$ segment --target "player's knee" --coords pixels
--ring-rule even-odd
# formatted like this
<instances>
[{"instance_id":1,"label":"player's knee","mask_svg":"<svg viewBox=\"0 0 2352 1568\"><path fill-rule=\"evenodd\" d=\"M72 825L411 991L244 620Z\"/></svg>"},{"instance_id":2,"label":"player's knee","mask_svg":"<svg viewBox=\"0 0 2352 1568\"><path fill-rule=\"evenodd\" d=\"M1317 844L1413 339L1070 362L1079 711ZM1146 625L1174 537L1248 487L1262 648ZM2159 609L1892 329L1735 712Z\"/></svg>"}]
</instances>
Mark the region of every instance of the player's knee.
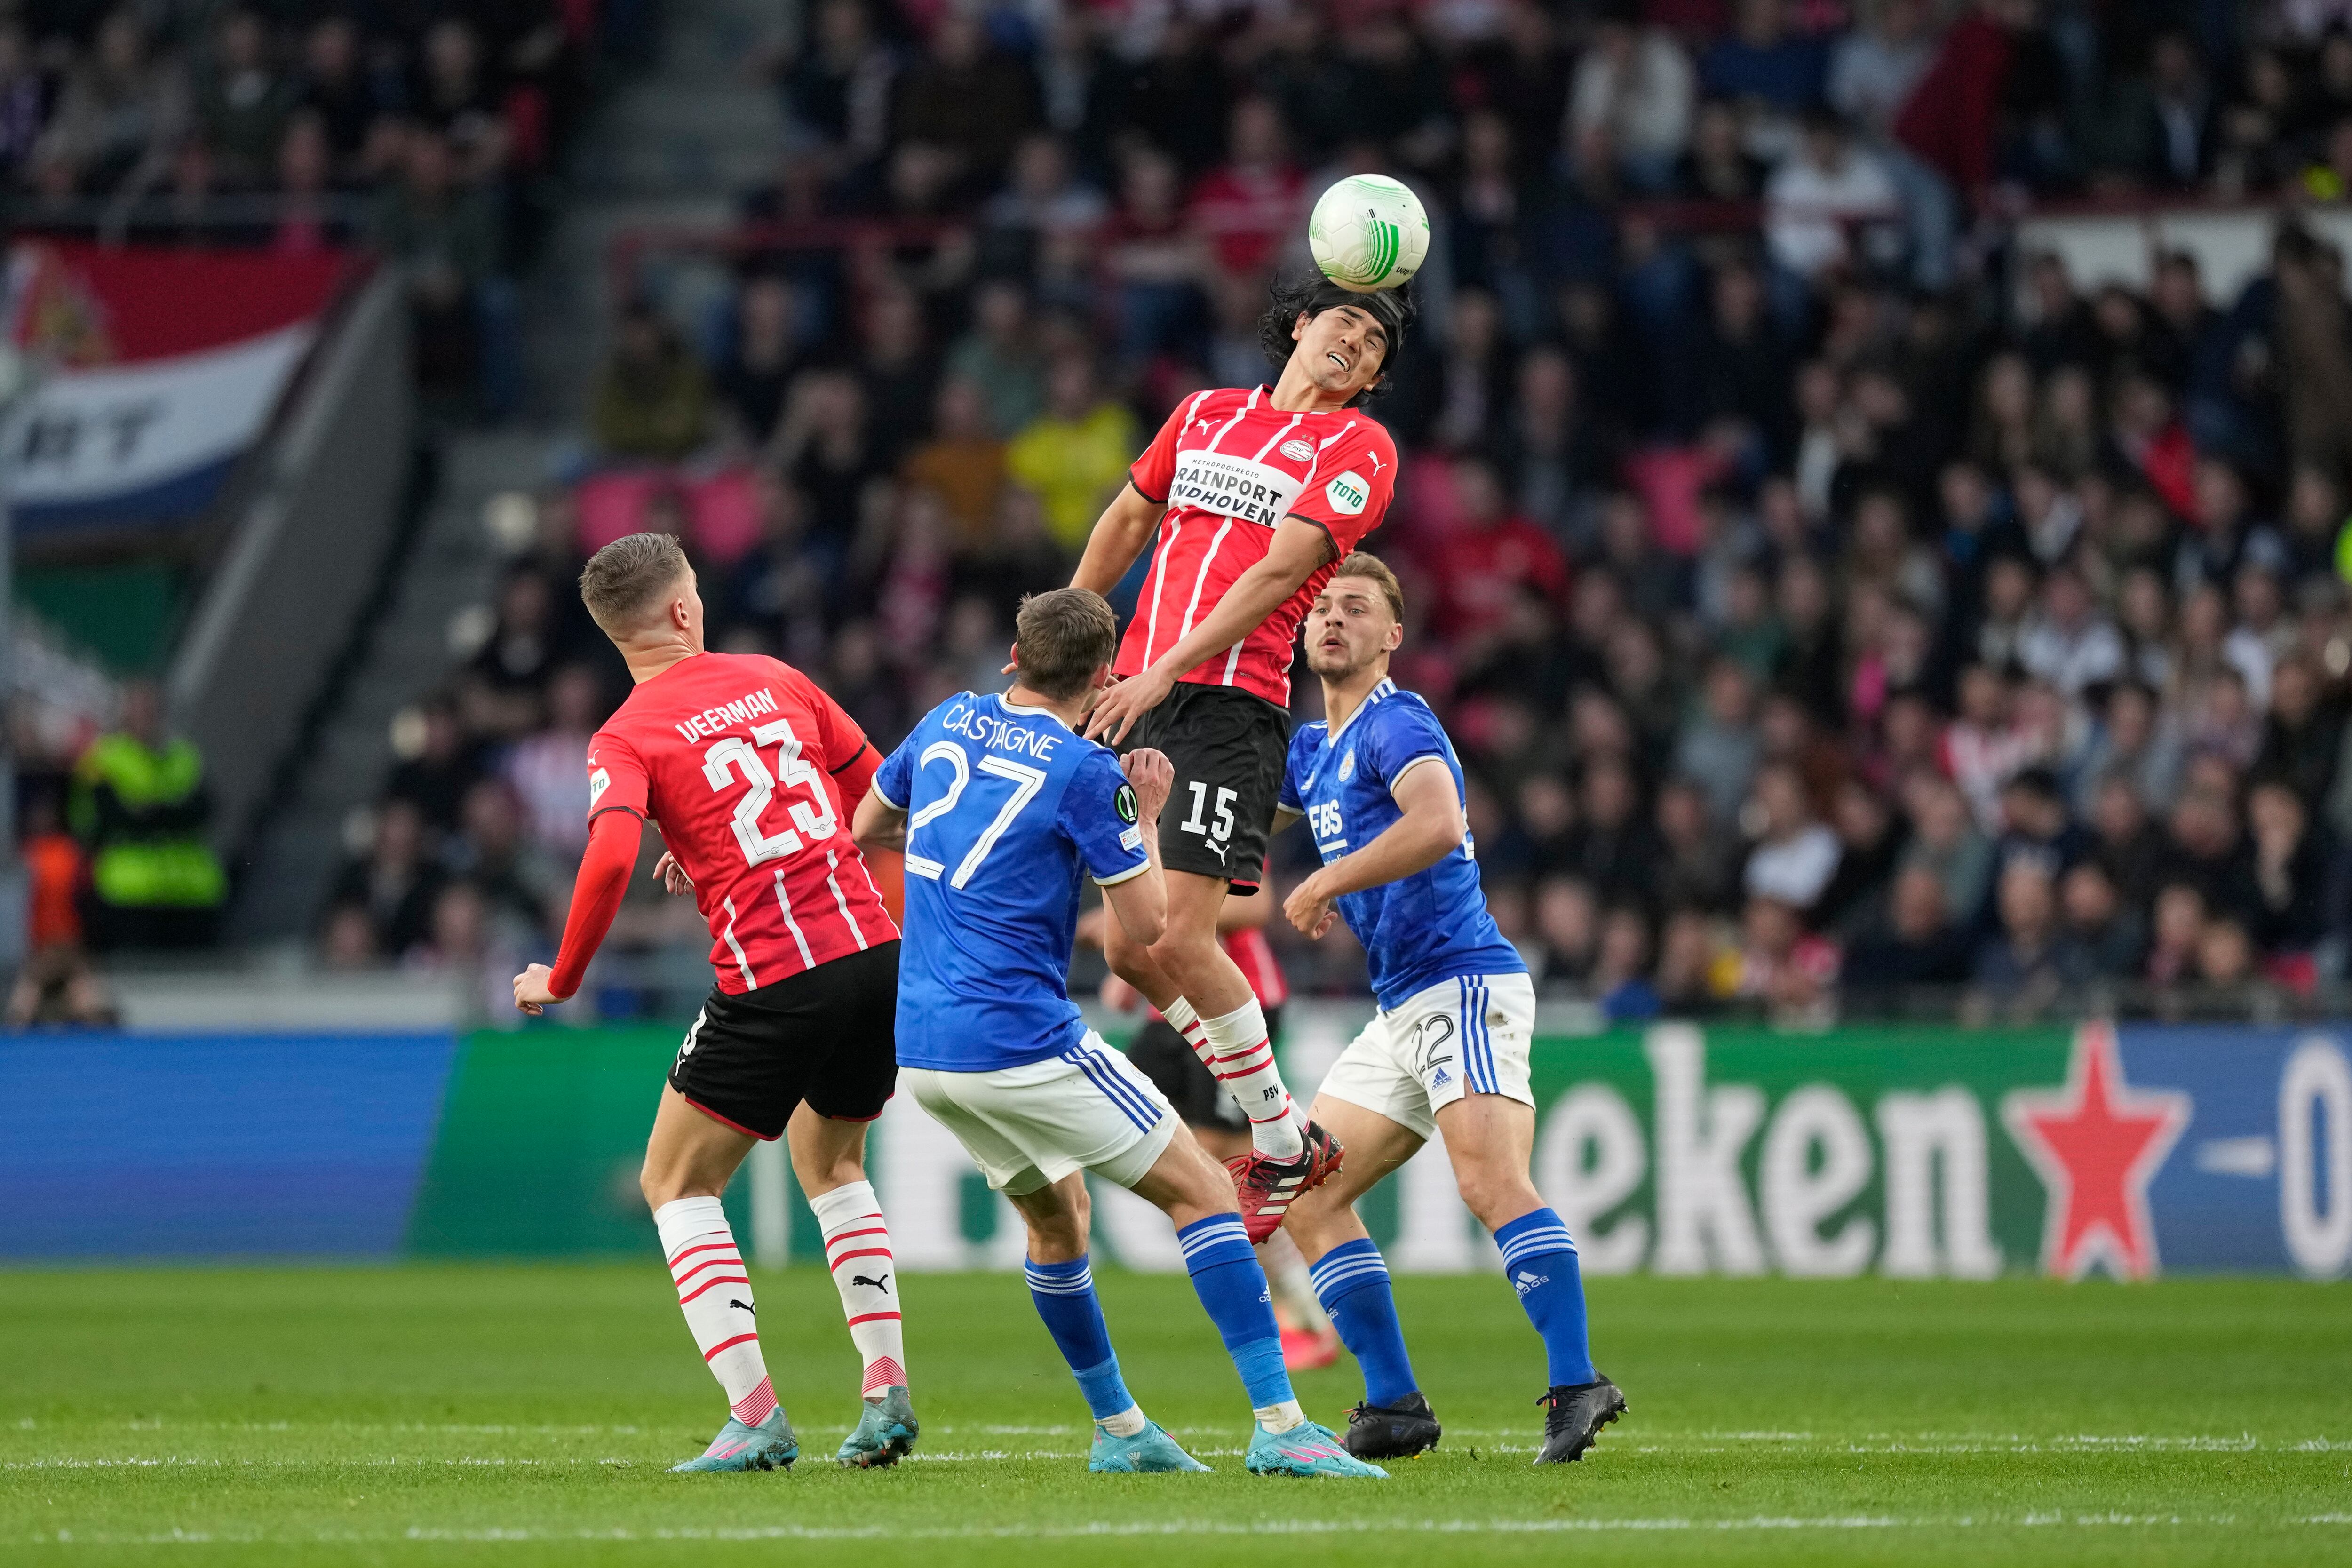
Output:
<instances>
[{"instance_id":1,"label":"player's knee","mask_svg":"<svg viewBox=\"0 0 2352 1568\"><path fill-rule=\"evenodd\" d=\"M1525 1172L1472 1164L1456 1168L1457 1188L1465 1206L1489 1231L1541 1204Z\"/></svg>"},{"instance_id":2,"label":"player's knee","mask_svg":"<svg viewBox=\"0 0 2352 1568\"><path fill-rule=\"evenodd\" d=\"M649 1209L656 1211L670 1203L694 1196L718 1195L708 1184L693 1181L683 1172L648 1161L640 1170L639 1187Z\"/></svg>"}]
</instances>

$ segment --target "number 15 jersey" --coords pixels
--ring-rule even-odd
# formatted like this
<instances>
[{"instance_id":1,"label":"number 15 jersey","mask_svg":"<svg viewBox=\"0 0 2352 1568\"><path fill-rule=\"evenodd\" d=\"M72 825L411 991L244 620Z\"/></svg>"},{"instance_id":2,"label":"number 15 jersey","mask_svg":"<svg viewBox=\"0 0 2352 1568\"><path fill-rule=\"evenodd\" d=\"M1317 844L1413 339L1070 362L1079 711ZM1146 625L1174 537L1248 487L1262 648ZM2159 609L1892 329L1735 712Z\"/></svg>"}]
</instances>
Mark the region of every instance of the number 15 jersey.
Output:
<instances>
[{"instance_id":1,"label":"number 15 jersey","mask_svg":"<svg viewBox=\"0 0 2352 1568\"><path fill-rule=\"evenodd\" d=\"M833 775L854 763L868 743L858 725L806 676L771 657L703 653L640 683L592 740L588 756L592 816L624 809L656 822L667 847L694 880L697 903L713 935L711 961L719 990L740 994L899 936L846 826L848 807Z\"/></svg>"},{"instance_id":2,"label":"number 15 jersey","mask_svg":"<svg viewBox=\"0 0 2352 1568\"><path fill-rule=\"evenodd\" d=\"M909 814L905 859L907 940L901 956L896 1037L900 1066L951 1072L981 1072L1028 1065L1061 1054L1084 1037L1082 1018L1066 990L1083 874L1108 887L1148 871L1136 799L1113 752L1079 736L1051 713L992 696L963 693L927 715L875 775L873 787L888 804Z\"/></svg>"}]
</instances>

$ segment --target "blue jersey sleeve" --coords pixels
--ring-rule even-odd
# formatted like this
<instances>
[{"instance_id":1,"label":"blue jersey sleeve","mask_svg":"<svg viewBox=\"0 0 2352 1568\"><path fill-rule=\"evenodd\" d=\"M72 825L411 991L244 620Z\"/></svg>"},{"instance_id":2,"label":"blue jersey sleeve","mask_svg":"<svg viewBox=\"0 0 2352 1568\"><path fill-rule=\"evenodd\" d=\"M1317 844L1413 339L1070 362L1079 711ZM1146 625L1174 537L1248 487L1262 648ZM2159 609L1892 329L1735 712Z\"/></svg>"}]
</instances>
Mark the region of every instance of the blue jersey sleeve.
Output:
<instances>
[{"instance_id":1,"label":"blue jersey sleeve","mask_svg":"<svg viewBox=\"0 0 2352 1568\"><path fill-rule=\"evenodd\" d=\"M911 733L881 764L872 779L872 788L893 808L903 811L910 808L915 736Z\"/></svg>"},{"instance_id":2,"label":"blue jersey sleeve","mask_svg":"<svg viewBox=\"0 0 2352 1568\"><path fill-rule=\"evenodd\" d=\"M1391 787L1409 766L1421 758L1434 756L1442 761L1450 753L1447 740L1433 714L1418 703L1391 700L1367 715L1369 733L1360 749L1362 762L1383 786Z\"/></svg>"},{"instance_id":3,"label":"blue jersey sleeve","mask_svg":"<svg viewBox=\"0 0 2352 1568\"><path fill-rule=\"evenodd\" d=\"M1061 797L1057 825L1073 842L1088 874L1100 885L1113 885L1147 871L1150 863L1143 848L1137 798L1112 753L1099 748L1078 764Z\"/></svg>"},{"instance_id":4,"label":"blue jersey sleeve","mask_svg":"<svg viewBox=\"0 0 2352 1568\"><path fill-rule=\"evenodd\" d=\"M1306 744L1312 727L1302 725L1291 737L1286 755L1283 780L1278 794L1278 808L1282 811L1301 815L1306 814L1300 791Z\"/></svg>"}]
</instances>

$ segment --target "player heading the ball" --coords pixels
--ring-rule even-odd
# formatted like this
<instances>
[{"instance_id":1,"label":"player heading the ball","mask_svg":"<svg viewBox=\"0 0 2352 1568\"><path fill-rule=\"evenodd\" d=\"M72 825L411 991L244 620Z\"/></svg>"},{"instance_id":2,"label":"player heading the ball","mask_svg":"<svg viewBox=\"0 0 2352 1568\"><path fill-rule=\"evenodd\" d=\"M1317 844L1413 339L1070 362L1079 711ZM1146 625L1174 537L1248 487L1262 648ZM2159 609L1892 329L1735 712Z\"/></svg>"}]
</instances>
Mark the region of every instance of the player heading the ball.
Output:
<instances>
[{"instance_id":1,"label":"player heading the ball","mask_svg":"<svg viewBox=\"0 0 2352 1568\"><path fill-rule=\"evenodd\" d=\"M1322 1079L1313 1111L1355 1152L1348 1170L1292 1205L1285 1225L1310 1265L1319 1296L1366 1375L1366 1398L1350 1411L1347 1447L1360 1458L1404 1457L1435 1445L1441 1428L1410 1367L1383 1259L1352 1206L1359 1196L1442 1131L1462 1197L1501 1249L1506 1275L1543 1342L1549 1364L1546 1435L1536 1463L1575 1461L1626 1407L1622 1393L1591 1363L1578 1255L1568 1231L1528 1179L1536 1121L1529 1070L1535 994L1524 963L1496 928L1484 896L1466 824L1463 769L1428 704L1388 679L1389 658L1402 640L1402 593L1392 572L1374 555L1356 552L1322 584L1307 621L1307 660L1322 685L1327 721L1302 725L1291 745L1280 802L1280 826L1306 818L1323 864L1291 892L1285 916L1312 939L1343 919L1364 947L1380 1011Z\"/></svg>"},{"instance_id":2,"label":"player heading the ball","mask_svg":"<svg viewBox=\"0 0 2352 1568\"><path fill-rule=\"evenodd\" d=\"M712 933L713 989L678 1049L657 1109L641 1178L689 1329L732 1412L708 1450L678 1470L740 1470L790 1466L800 1449L765 1369L751 1288L719 1196L755 1141L786 1138L795 1173L819 1222L850 1334L864 1361L861 1418L835 1458L861 1468L895 1464L916 1442L888 1231L863 1164L866 1129L893 1093L899 934L841 821L843 801L862 795L879 759L853 719L803 675L772 658L708 653L696 575L673 536L639 532L604 546L580 578L585 605L625 658L635 687L591 742L588 758L592 827L555 965L532 964L513 982L517 1007L533 1015L572 995L620 906L646 821L656 823L667 848L654 871L675 894L692 894Z\"/></svg>"},{"instance_id":3,"label":"player heading the ball","mask_svg":"<svg viewBox=\"0 0 2352 1568\"><path fill-rule=\"evenodd\" d=\"M1252 1152L1231 1164L1250 1239L1271 1236L1288 1204L1339 1168L1343 1146L1297 1111L1277 1068L1262 1010L1216 935L1227 892L1256 893L1288 739L1288 673L1300 619L1338 562L1382 521L1397 478L1397 453L1389 433L1361 408L1396 363L1413 309L1402 290L1360 293L1318 279L1276 288L1260 326L1262 344L1278 374L1272 386L1204 391L1180 402L1095 527L1071 585L1106 594L1148 548L1151 562L1114 667L1120 679L1096 705L1086 731L1114 745L1149 746L1169 756L1174 783L1162 833L1169 904L1165 933L1148 942L1114 928L1106 952L1114 972L1146 995L1217 1076L1251 1123Z\"/></svg>"},{"instance_id":4,"label":"player heading the ball","mask_svg":"<svg viewBox=\"0 0 2352 1568\"><path fill-rule=\"evenodd\" d=\"M1113 922L1139 945L1160 937L1169 908L1159 857L1159 819L1172 773L1162 753L1139 747L1121 761L1077 731L1110 677L1117 623L1108 602L1086 589L1063 589L1024 599L1017 616L1013 687L1003 696L961 693L927 714L877 773L854 820L860 843L905 851L908 940L898 1008L898 1044L908 1085L920 1105L951 1131L1027 1224L1027 1276L1035 1306L1081 1387L1097 1424L1088 1468L1101 1472L1203 1469L1143 1413L1125 1385L1089 1275L1087 1171L1133 1191L1170 1215L1195 1289L1234 1360L1257 1421L1244 1462L1252 1472L1305 1476L1380 1476L1304 1416L1287 1377L1265 1278L1245 1235L1227 1173L1204 1153L1154 1084L1085 1025L1066 986L1084 877L1100 886Z\"/></svg>"}]
</instances>

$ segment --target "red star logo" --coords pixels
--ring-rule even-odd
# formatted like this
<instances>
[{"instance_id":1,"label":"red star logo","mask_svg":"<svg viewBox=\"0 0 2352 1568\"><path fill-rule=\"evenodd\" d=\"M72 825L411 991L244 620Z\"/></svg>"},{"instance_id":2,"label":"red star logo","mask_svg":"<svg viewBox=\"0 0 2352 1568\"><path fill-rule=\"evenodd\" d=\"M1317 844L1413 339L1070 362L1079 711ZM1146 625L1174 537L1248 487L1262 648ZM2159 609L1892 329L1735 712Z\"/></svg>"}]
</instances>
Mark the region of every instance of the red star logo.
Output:
<instances>
[{"instance_id":1,"label":"red star logo","mask_svg":"<svg viewBox=\"0 0 2352 1568\"><path fill-rule=\"evenodd\" d=\"M2159 1272L2157 1242L2146 1189L2191 1117L2192 1100L2179 1091L2134 1090L2126 1084L2112 1025L2086 1024L2077 1031L2064 1089L2058 1091L2016 1090L2003 1097L2002 1114L2012 1137L2041 1177L2047 1194L2042 1260L2044 1272L2075 1280L2103 1261L2120 1279L2148 1279Z\"/></svg>"}]
</instances>

